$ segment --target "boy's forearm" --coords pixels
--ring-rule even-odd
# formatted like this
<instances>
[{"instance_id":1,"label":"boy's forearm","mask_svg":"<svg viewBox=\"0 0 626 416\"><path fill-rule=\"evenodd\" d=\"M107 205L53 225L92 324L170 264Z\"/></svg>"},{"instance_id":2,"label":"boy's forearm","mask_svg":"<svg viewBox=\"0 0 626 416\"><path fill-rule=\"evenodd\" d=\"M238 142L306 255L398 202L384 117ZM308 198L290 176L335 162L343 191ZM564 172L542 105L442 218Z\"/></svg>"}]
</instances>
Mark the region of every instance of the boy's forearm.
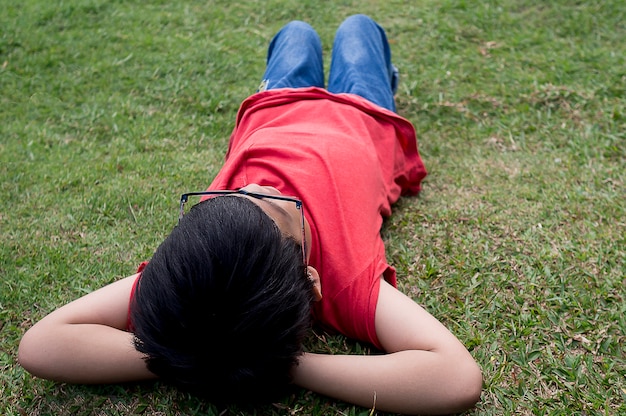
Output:
<instances>
[{"instance_id":1,"label":"boy's forearm","mask_svg":"<svg viewBox=\"0 0 626 416\"><path fill-rule=\"evenodd\" d=\"M466 382L468 377L481 377L480 372L473 368L462 369L452 359L433 352L412 350L383 355L371 356L357 356L305 354L294 371L294 382L300 386L322 394L369 408L406 414L441 414L458 412L472 407L477 400L475 392L459 393L476 383Z\"/></svg>"},{"instance_id":2,"label":"boy's forearm","mask_svg":"<svg viewBox=\"0 0 626 416\"><path fill-rule=\"evenodd\" d=\"M147 369L141 354L133 346L133 335L125 331L130 293L138 275L133 275L115 282L82 297L50 313L26 332L19 346L19 362L29 372L39 377L59 381L75 383L110 383L143 380L155 377Z\"/></svg>"},{"instance_id":3,"label":"boy's forearm","mask_svg":"<svg viewBox=\"0 0 626 416\"><path fill-rule=\"evenodd\" d=\"M97 324L66 324L55 328L54 332L40 331L35 326L23 338L19 351L19 362L26 370L38 377L64 382L86 384L100 384L144 380L156 377L147 368L141 354L132 345L132 334L115 328Z\"/></svg>"}]
</instances>

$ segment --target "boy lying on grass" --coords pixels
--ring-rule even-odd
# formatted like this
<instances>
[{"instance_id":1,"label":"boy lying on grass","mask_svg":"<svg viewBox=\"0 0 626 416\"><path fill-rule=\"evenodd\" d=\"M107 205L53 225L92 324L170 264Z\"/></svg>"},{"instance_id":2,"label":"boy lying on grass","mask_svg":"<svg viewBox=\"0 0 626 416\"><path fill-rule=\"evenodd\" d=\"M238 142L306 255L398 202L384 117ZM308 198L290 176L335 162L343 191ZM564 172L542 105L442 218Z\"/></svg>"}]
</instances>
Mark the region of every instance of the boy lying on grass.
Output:
<instances>
[{"instance_id":1,"label":"boy lying on grass","mask_svg":"<svg viewBox=\"0 0 626 416\"><path fill-rule=\"evenodd\" d=\"M398 81L384 30L368 17L358 14L345 20L336 33L327 90L324 85L321 45L317 33L306 23L294 21L282 28L270 43L266 70L259 92L246 100L240 108L224 166L207 191L182 195L179 223L139 272L87 295L49 314L26 333L19 347L20 365L36 376L70 383L112 383L161 378L218 402L244 401L254 403L278 398L292 384L362 406L398 413L452 413L471 408L481 397L482 372L466 349L442 324L396 288L396 272L386 261L380 226L401 194L417 194L426 172L419 155L413 126L395 113L394 91ZM328 329L371 344L387 353L373 356L327 355L303 352L302 343L313 321ZM187 200L200 197L201 201L185 214Z\"/></svg>"}]
</instances>

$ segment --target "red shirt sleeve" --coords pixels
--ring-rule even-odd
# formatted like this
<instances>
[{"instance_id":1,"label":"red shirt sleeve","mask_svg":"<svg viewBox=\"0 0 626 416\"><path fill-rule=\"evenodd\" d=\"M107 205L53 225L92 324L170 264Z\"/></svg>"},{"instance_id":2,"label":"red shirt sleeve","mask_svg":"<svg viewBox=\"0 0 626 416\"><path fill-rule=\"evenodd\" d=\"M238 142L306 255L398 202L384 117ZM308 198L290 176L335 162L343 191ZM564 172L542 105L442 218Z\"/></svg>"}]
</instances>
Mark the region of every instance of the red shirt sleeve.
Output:
<instances>
[{"instance_id":1,"label":"red shirt sleeve","mask_svg":"<svg viewBox=\"0 0 626 416\"><path fill-rule=\"evenodd\" d=\"M133 326L131 320L131 304L133 299L135 295L139 280L141 276L141 273L149 262L145 261L138 266L137 273L139 273L132 287L130 295L129 302L127 317L127 321L126 328L128 332L133 332Z\"/></svg>"}]
</instances>

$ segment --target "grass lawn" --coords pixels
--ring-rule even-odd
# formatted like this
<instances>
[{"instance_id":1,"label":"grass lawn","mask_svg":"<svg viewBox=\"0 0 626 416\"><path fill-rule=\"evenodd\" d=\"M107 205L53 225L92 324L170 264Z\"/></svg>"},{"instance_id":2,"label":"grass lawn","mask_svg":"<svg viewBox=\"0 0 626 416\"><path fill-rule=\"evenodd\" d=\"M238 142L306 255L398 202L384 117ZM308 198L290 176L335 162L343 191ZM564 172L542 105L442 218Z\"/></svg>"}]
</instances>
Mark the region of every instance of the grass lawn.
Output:
<instances>
[{"instance_id":1,"label":"grass lawn","mask_svg":"<svg viewBox=\"0 0 626 416\"><path fill-rule=\"evenodd\" d=\"M367 415L373 412L302 391L262 409L217 408L160 384L91 387L57 384L31 377L16 364L17 345L25 330L48 312L77 297L134 272L138 263L148 258L176 222L178 197L184 191L204 189L221 165L238 105L259 86L268 40L287 20L302 19L316 27L324 42L327 57L335 29L348 14L368 13L386 27L401 76L397 110L416 125L421 152L430 172L420 197L402 200L383 230L390 262L397 267L401 288L445 323L469 349L484 371L483 399L470 415L537 414L626 415L626 76L626 4L621 0L465 0L226 1L4 0L0 18L0 415L236 414ZM318 332L308 342L309 349L334 353L368 353L368 346Z\"/></svg>"}]
</instances>

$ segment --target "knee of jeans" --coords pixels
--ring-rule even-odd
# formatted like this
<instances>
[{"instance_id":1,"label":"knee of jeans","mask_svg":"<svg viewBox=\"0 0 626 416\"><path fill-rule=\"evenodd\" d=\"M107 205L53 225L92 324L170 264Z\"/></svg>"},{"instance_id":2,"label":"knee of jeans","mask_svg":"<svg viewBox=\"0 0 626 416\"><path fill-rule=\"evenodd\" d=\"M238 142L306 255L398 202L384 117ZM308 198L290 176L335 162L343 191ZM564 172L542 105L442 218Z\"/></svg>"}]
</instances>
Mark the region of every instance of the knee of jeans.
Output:
<instances>
[{"instance_id":1,"label":"knee of jeans","mask_svg":"<svg viewBox=\"0 0 626 416\"><path fill-rule=\"evenodd\" d=\"M374 20L370 17L366 15L362 14L356 14L350 16L343 21L338 30L356 28L363 28L364 25L370 25L372 24L377 25Z\"/></svg>"},{"instance_id":2,"label":"knee of jeans","mask_svg":"<svg viewBox=\"0 0 626 416\"><path fill-rule=\"evenodd\" d=\"M304 21L294 20L286 24L281 31L291 31L301 33L308 33L313 34L317 36L316 32L312 26Z\"/></svg>"}]
</instances>

